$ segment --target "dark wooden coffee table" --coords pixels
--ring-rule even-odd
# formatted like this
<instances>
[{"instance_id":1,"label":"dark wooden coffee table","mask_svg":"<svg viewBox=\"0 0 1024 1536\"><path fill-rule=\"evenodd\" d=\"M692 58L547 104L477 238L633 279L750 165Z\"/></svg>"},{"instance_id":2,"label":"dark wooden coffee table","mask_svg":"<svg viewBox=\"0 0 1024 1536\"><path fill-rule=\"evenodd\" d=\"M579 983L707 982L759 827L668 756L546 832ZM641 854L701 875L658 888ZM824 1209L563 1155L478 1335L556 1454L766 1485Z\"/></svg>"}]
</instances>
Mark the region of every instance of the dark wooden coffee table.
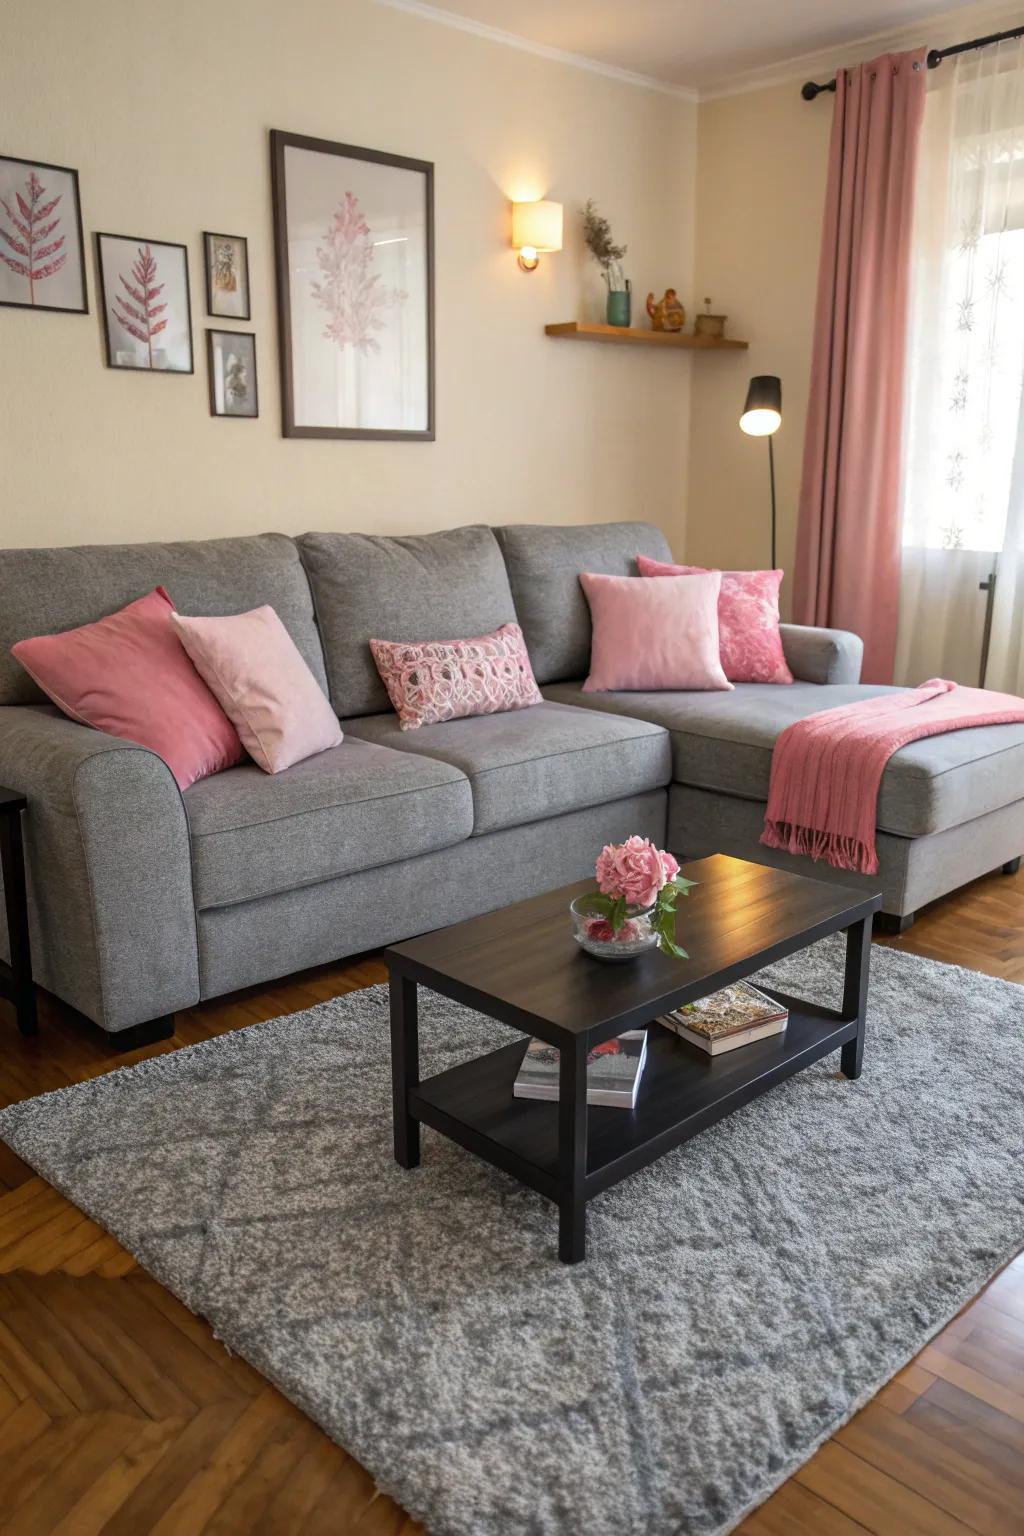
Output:
<instances>
[{"instance_id":1,"label":"dark wooden coffee table","mask_svg":"<svg viewBox=\"0 0 1024 1536\"><path fill-rule=\"evenodd\" d=\"M718 855L682 867L698 884L679 905L679 940L692 958L681 962L656 949L628 962L606 963L584 953L572 938L568 902L594 885L585 881L389 948L395 1157L408 1170L420 1163L420 1123L428 1125L555 1202L559 1208L559 1256L574 1263L585 1256L585 1209L588 1200L822 1057L840 1049L841 1070L851 1079L861 1073L870 952L871 919L882 897ZM657 1015L719 989L842 929L847 935L843 1004L839 1010L772 992L790 1011L787 1032L713 1058L653 1022ZM420 1082L418 1066L417 986L421 984L560 1049L560 1094L558 1104L513 1098L512 1087L526 1047L521 1040ZM624 1031L650 1025L647 1061L635 1110L586 1106L586 1063L589 1050Z\"/></svg>"}]
</instances>

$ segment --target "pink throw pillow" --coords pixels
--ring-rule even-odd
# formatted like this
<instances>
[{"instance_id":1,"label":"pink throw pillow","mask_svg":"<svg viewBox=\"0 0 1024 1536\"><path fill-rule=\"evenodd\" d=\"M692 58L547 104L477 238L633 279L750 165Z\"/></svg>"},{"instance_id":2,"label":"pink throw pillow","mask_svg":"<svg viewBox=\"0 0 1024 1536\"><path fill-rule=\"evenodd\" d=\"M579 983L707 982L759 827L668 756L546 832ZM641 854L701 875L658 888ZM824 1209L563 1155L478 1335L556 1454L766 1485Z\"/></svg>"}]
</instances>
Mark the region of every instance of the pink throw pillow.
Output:
<instances>
[{"instance_id":1,"label":"pink throw pillow","mask_svg":"<svg viewBox=\"0 0 1024 1536\"><path fill-rule=\"evenodd\" d=\"M221 617L189 617L174 613L170 621L188 656L236 729L244 747L263 771L273 774L342 742L343 734L333 709L275 610L268 605L237 615Z\"/></svg>"},{"instance_id":2,"label":"pink throw pillow","mask_svg":"<svg viewBox=\"0 0 1024 1536\"><path fill-rule=\"evenodd\" d=\"M521 629L517 624L507 623L488 636L440 642L401 643L371 639L369 643L376 665L404 731L421 725L524 708L544 701L535 681Z\"/></svg>"},{"instance_id":3,"label":"pink throw pillow","mask_svg":"<svg viewBox=\"0 0 1024 1536\"><path fill-rule=\"evenodd\" d=\"M725 674L733 682L754 682L772 684L791 684L794 680L785 658L780 630L779 593L783 570L759 571L723 571L719 605L720 655ZM663 577L705 574L706 568L666 563L638 554L637 563L641 577Z\"/></svg>"},{"instance_id":4,"label":"pink throw pillow","mask_svg":"<svg viewBox=\"0 0 1024 1536\"><path fill-rule=\"evenodd\" d=\"M167 763L180 789L241 761L244 753L237 732L183 650L170 624L174 605L162 586L98 622L53 635L18 641L10 650L41 688L70 718L149 748Z\"/></svg>"},{"instance_id":5,"label":"pink throw pillow","mask_svg":"<svg viewBox=\"0 0 1024 1536\"><path fill-rule=\"evenodd\" d=\"M590 674L582 691L705 690L731 690L719 659L718 603L721 580L719 571L646 583L631 577L584 573L579 577L590 606L593 626Z\"/></svg>"}]
</instances>

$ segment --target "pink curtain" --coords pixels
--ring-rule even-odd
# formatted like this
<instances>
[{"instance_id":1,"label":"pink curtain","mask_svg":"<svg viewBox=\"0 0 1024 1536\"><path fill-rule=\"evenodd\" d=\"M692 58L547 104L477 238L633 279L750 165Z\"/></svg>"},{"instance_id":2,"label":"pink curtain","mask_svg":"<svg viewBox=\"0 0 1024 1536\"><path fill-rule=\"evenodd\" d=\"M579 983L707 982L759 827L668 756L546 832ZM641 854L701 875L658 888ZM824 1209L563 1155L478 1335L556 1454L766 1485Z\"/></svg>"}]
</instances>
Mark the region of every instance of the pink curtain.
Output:
<instances>
[{"instance_id":1,"label":"pink curtain","mask_svg":"<svg viewBox=\"0 0 1024 1536\"><path fill-rule=\"evenodd\" d=\"M794 584L794 619L800 623L851 629L864 638L864 680L891 683L895 658L901 534L899 505L904 363L907 329L913 187L925 98L925 49L886 55L837 75L828 182L819 272L810 394L805 443Z\"/></svg>"}]
</instances>

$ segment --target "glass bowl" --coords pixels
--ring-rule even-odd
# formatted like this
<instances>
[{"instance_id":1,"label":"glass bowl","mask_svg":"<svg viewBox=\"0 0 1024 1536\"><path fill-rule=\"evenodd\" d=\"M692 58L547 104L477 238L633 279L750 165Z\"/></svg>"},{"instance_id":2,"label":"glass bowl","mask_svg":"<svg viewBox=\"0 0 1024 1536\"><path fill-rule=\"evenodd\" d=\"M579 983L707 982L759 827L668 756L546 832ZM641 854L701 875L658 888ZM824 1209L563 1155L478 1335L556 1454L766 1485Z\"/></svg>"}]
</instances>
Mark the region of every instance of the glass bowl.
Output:
<instances>
[{"instance_id":1,"label":"glass bowl","mask_svg":"<svg viewBox=\"0 0 1024 1536\"><path fill-rule=\"evenodd\" d=\"M595 894L589 894L577 898L569 904L575 941L589 954L606 961L622 961L634 958L658 945L658 935L652 925L654 908L627 908L627 918L617 935L613 933L607 917L594 907Z\"/></svg>"}]
</instances>

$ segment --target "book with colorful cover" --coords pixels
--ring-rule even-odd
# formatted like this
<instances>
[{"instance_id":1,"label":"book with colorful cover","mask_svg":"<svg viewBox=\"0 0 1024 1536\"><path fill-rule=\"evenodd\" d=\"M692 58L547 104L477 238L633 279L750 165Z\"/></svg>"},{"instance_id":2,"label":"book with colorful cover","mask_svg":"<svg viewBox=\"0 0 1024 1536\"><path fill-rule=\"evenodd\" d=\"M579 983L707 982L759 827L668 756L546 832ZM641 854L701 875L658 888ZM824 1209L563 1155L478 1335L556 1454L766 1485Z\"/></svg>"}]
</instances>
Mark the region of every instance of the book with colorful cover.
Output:
<instances>
[{"instance_id":1,"label":"book with colorful cover","mask_svg":"<svg viewBox=\"0 0 1024 1536\"><path fill-rule=\"evenodd\" d=\"M713 1055L736 1049L753 1041L784 1033L788 1022L788 1010L748 982L741 981L661 1017L659 1022L686 1040Z\"/></svg>"},{"instance_id":2,"label":"book with colorful cover","mask_svg":"<svg viewBox=\"0 0 1024 1536\"><path fill-rule=\"evenodd\" d=\"M587 1105L634 1108L646 1059L647 1030L634 1030L603 1043L588 1054L587 1075ZM513 1088L514 1097L558 1101L560 1057L558 1049L534 1037L529 1044Z\"/></svg>"}]
</instances>

